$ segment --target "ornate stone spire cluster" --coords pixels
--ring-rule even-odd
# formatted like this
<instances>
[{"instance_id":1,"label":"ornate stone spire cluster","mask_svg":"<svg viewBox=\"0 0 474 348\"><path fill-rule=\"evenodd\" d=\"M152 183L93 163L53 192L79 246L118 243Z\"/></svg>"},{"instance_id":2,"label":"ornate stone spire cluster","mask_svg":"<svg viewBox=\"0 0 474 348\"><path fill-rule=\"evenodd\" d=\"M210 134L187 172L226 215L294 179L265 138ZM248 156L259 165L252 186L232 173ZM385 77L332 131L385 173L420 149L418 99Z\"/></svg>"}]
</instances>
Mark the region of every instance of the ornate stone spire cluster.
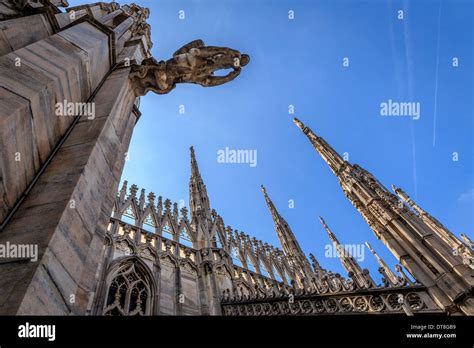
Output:
<instances>
[{"instance_id":1,"label":"ornate stone spire cluster","mask_svg":"<svg viewBox=\"0 0 474 348\"><path fill-rule=\"evenodd\" d=\"M198 166L194 149L191 148L190 206L191 222L187 215L187 209L183 207L179 218L177 204L159 197L156 204L153 192L147 195L134 184L129 189L125 181L116 199L116 208L109 231L121 251L135 250L138 255L146 259L159 258L162 266L170 263L165 258L171 258L173 264L181 265L183 274L187 272L186 268L194 269L205 278L204 288L209 290L211 313L218 314L221 304L225 315L252 315L264 308L267 314L300 314L367 312L407 313L438 310L431 299L419 284L414 284L404 275L402 267L396 266L400 276L395 275L370 246L381 267L384 280L383 286L376 285L367 270L361 268L353 256L346 252L336 236L321 218L321 222L339 253L339 257L351 280L323 268L312 254L310 254L311 266L290 227L278 211L262 185L262 191L275 225L275 229L283 250L279 249L225 225L223 219L211 208L205 185ZM123 223L122 215L134 216L134 224ZM184 246L182 238L186 236L193 246ZM144 223L154 227L153 231L145 232ZM319 297L310 307L307 298ZM296 302L288 307L290 295ZM264 304L269 299L276 305ZM230 280L223 283L224 274ZM368 293L360 294L356 290L363 290ZM217 299L216 290L222 291Z\"/></svg>"},{"instance_id":2,"label":"ornate stone spire cluster","mask_svg":"<svg viewBox=\"0 0 474 348\"><path fill-rule=\"evenodd\" d=\"M205 184L200 173L194 149L190 148L191 174L189 185L190 217L188 217L188 209L183 206L178 214L178 204L159 196L155 203L155 195L152 191L145 197L145 189L140 191L136 185L131 185L128 189L128 184L125 180L116 198L113 218L121 219L124 215L134 220L133 224L127 228L139 228L152 232L163 238L170 238L174 241L180 243L186 240L192 242L192 247L198 250L209 248L221 248L234 258L234 262L240 263L243 268L266 276L274 280L278 279L287 286L302 277L294 272L294 260L282 250L245 233L226 226L221 216L211 208Z\"/></svg>"},{"instance_id":3,"label":"ornate stone spire cluster","mask_svg":"<svg viewBox=\"0 0 474 348\"><path fill-rule=\"evenodd\" d=\"M472 260L472 251L439 222L424 211L417 205L400 189L395 189L398 197L387 190L371 173L357 165L352 165L346 161L328 144L300 121L295 117L294 121L339 180L340 185L344 193L368 224L375 234L389 249L399 261L413 276L419 282L426 286L431 297L447 312L460 313L474 315L474 301L473 292L474 282Z\"/></svg>"}]
</instances>

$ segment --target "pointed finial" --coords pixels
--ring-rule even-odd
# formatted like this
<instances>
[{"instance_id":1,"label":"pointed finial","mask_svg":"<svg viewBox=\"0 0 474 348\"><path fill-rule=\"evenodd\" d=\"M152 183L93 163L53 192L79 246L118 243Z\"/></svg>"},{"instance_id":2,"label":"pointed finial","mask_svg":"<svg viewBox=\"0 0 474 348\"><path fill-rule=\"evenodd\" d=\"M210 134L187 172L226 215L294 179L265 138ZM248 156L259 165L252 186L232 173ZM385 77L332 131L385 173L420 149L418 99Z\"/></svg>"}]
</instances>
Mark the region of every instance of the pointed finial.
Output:
<instances>
[{"instance_id":1,"label":"pointed finial","mask_svg":"<svg viewBox=\"0 0 474 348\"><path fill-rule=\"evenodd\" d=\"M124 180L122 186L121 191L126 191L128 183L128 181L126 180Z\"/></svg>"},{"instance_id":2,"label":"pointed finial","mask_svg":"<svg viewBox=\"0 0 474 348\"><path fill-rule=\"evenodd\" d=\"M164 203L165 209L166 211L170 211L171 205L171 201L168 199L166 199Z\"/></svg>"},{"instance_id":3,"label":"pointed finial","mask_svg":"<svg viewBox=\"0 0 474 348\"><path fill-rule=\"evenodd\" d=\"M145 200L145 190L143 187L140 192L139 202L140 208L144 208L143 207Z\"/></svg>"},{"instance_id":4,"label":"pointed finial","mask_svg":"<svg viewBox=\"0 0 474 348\"><path fill-rule=\"evenodd\" d=\"M150 192L147 197L148 199L149 204L152 206L154 205L154 201L156 197L154 193L152 192Z\"/></svg>"},{"instance_id":5,"label":"pointed finial","mask_svg":"<svg viewBox=\"0 0 474 348\"><path fill-rule=\"evenodd\" d=\"M324 219L320 216L319 217L320 222L325 228L329 228L328 227Z\"/></svg>"},{"instance_id":6,"label":"pointed finial","mask_svg":"<svg viewBox=\"0 0 474 348\"><path fill-rule=\"evenodd\" d=\"M293 120L293 121L303 133L307 135L309 132L310 131L308 127L306 127L306 125L297 118L295 117Z\"/></svg>"},{"instance_id":7,"label":"pointed finial","mask_svg":"<svg viewBox=\"0 0 474 348\"><path fill-rule=\"evenodd\" d=\"M262 184L261 187L261 191L263 192L264 196L265 199L268 204L271 204L271 201L267 193L266 189Z\"/></svg>"},{"instance_id":8,"label":"pointed finial","mask_svg":"<svg viewBox=\"0 0 474 348\"><path fill-rule=\"evenodd\" d=\"M396 186L392 184L391 187L392 191L396 194L400 196L400 195L404 195L404 194L406 195L402 189L401 188L397 188Z\"/></svg>"},{"instance_id":9,"label":"pointed finial","mask_svg":"<svg viewBox=\"0 0 474 348\"><path fill-rule=\"evenodd\" d=\"M191 168L192 176L196 176L199 175L199 171L195 155L195 152L193 146L190 147L191 163Z\"/></svg>"},{"instance_id":10,"label":"pointed finial","mask_svg":"<svg viewBox=\"0 0 474 348\"><path fill-rule=\"evenodd\" d=\"M326 223L324 219L320 216L319 218L321 223L325 229L330 239L334 242L338 244L339 244L339 242L334 234Z\"/></svg>"},{"instance_id":11,"label":"pointed finial","mask_svg":"<svg viewBox=\"0 0 474 348\"><path fill-rule=\"evenodd\" d=\"M369 243L367 240L365 243L368 248L372 253L372 254L376 255L376 252L375 251Z\"/></svg>"},{"instance_id":12,"label":"pointed finial","mask_svg":"<svg viewBox=\"0 0 474 348\"><path fill-rule=\"evenodd\" d=\"M129 190L130 194L131 197L135 198L136 196L136 194L138 190L138 186L134 184L132 184Z\"/></svg>"},{"instance_id":13,"label":"pointed finial","mask_svg":"<svg viewBox=\"0 0 474 348\"><path fill-rule=\"evenodd\" d=\"M128 182L126 179L123 183L122 187L119 193L120 200L123 201L125 197L127 189Z\"/></svg>"},{"instance_id":14,"label":"pointed finial","mask_svg":"<svg viewBox=\"0 0 474 348\"><path fill-rule=\"evenodd\" d=\"M301 130L305 130L303 129L306 128L304 124L297 118L295 117L293 120L293 121Z\"/></svg>"}]
</instances>

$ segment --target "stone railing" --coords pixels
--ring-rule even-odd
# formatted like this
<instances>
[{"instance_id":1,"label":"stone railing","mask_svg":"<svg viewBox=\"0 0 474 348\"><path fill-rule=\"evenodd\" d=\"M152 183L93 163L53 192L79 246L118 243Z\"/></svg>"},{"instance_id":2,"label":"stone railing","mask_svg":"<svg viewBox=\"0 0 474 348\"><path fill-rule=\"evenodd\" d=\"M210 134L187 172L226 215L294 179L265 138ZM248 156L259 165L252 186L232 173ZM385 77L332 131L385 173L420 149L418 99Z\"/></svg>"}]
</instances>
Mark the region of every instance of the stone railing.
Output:
<instances>
[{"instance_id":1,"label":"stone railing","mask_svg":"<svg viewBox=\"0 0 474 348\"><path fill-rule=\"evenodd\" d=\"M405 287L393 288L382 288L349 292L340 292L336 294L322 294L314 293L299 295L293 293L280 295L258 295L229 298L224 297L221 302L223 315L228 316L293 315L321 315L344 314L400 314L411 315L425 313L442 313L426 292L423 286L414 285Z\"/></svg>"}]
</instances>

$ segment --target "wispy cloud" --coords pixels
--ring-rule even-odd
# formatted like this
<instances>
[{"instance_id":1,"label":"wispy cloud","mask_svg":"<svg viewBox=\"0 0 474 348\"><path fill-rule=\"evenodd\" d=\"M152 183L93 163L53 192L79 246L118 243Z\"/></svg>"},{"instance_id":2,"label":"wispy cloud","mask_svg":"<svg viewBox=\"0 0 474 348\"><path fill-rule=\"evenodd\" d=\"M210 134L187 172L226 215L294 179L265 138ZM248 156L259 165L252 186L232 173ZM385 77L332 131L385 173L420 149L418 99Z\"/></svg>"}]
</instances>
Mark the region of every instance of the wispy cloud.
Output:
<instances>
[{"instance_id":1,"label":"wispy cloud","mask_svg":"<svg viewBox=\"0 0 474 348\"><path fill-rule=\"evenodd\" d=\"M458 198L458 202L464 203L473 201L474 199L474 188L472 188L468 190L460 194L460 195Z\"/></svg>"}]
</instances>

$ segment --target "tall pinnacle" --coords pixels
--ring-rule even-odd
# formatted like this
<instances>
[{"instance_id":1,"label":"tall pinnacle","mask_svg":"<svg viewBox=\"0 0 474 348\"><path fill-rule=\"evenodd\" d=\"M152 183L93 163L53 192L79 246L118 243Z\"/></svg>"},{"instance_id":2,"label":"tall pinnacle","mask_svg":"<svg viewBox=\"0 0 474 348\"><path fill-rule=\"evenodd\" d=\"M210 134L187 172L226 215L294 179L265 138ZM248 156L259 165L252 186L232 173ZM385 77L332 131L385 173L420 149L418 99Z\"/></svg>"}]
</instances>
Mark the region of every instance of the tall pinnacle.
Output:
<instances>
[{"instance_id":1,"label":"tall pinnacle","mask_svg":"<svg viewBox=\"0 0 474 348\"><path fill-rule=\"evenodd\" d=\"M359 265L352 255L344 248L331 230L326 223L322 217L319 217L321 223L325 229L329 237L333 243L336 249L339 258L344 268L345 268L349 275L360 287L364 288L372 286L375 284L369 274L367 270L363 270Z\"/></svg>"},{"instance_id":2,"label":"tall pinnacle","mask_svg":"<svg viewBox=\"0 0 474 348\"><path fill-rule=\"evenodd\" d=\"M382 271L381 273L383 274L392 285L397 285L399 282L398 278L392 271L382 258L377 254L370 244L366 241L365 243L368 248L374 256L379 264Z\"/></svg>"},{"instance_id":3,"label":"tall pinnacle","mask_svg":"<svg viewBox=\"0 0 474 348\"><path fill-rule=\"evenodd\" d=\"M278 222L276 221L282 219L282 218L276 209L276 208L273 203L269 197L265 188L262 184L261 187L261 189L264 195L265 200L269 209L273 219L276 224Z\"/></svg>"},{"instance_id":4,"label":"tall pinnacle","mask_svg":"<svg viewBox=\"0 0 474 348\"><path fill-rule=\"evenodd\" d=\"M289 226L285 220L281 216L277 210L275 206L269 197L265 188L262 184L261 187L266 202L275 224L275 228L279 239L283 249L285 253L291 252L292 246L294 243L299 252L301 250Z\"/></svg>"},{"instance_id":5,"label":"tall pinnacle","mask_svg":"<svg viewBox=\"0 0 474 348\"><path fill-rule=\"evenodd\" d=\"M296 125L306 134L305 130L307 129L306 127L299 119L295 117L293 120Z\"/></svg>"},{"instance_id":6,"label":"tall pinnacle","mask_svg":"<svg viewBox=\"0 0 474 348\"><path fill-rule=\"evenodd\" d=\"M200 177L200 175L198 165L196 159L194 150L193 146L190 147L191 161L191 169L192 177Z\"/></svg>"},{"instance_id":7,"label":"tall pinnacle","mask_svg":"<svg viewBox=\"0 0 474 348\"><path fill-rule=\"evenodd\" d=\"M321 223L325 229L328 234L329 237L333 243L337 244L338 247L342 247L339 241L332 231L328 226L323 218L320 215L319 219Z\"/></svg>"},{"instance_id":8,"label":"tall pinnacle","mask_svg":"<svg viewBox=\"0 0 474 348\"><path fill-rule=\"evenodd\" d=\"M294 118L294 122L302 131L307 137L313 146L323 159L327 163L334 174L338 175L339 170L345 162L343 158L322 138L317 136L310 128L305 126L298 118Z\"/></svg>"},{"instance_id":9,"label":"tall pinnacle","mask_svg":"<svg viewBox=\"0 0 474 348\"><path fill-rule=\"evenodd\" d=\"M191 163L191 175L189 185L189 190L190 212L193 219L200 216L207 218L205 219L211 220L211 212L209 199L207 193L206 187L200 174L193 147L190 147Z\"/></svg>"},{"instance_id":10,"label":"tall pinnacle","mask_svg":"<svg viewBox=\"0 0 474 348\"><path fill-rule=\"evenodd\" d=\"M285 219L280 215L275 206L269 197L265 188L262 184L261 188L265 198L266 202L275 224L275 230L280 241L283 250L285 254L290 260L294 260L295 264L293 266L297 269L301 269L307 278L310 277L312 272L311 267L295 236Z\"/></svg>"}]
</instances>

